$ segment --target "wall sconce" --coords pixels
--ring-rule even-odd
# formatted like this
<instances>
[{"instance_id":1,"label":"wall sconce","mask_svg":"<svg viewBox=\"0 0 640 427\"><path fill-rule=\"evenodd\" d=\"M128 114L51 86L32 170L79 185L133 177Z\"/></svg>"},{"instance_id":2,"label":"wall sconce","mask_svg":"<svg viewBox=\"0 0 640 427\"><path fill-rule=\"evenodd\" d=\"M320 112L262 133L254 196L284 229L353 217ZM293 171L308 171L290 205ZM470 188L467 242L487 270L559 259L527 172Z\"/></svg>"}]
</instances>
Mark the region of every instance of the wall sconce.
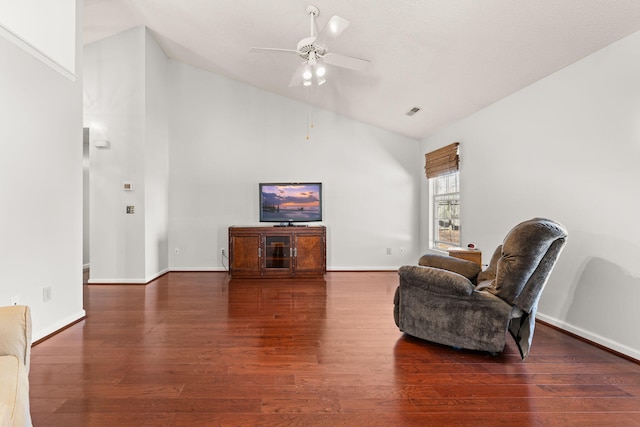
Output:
<instances>
[{"instance_id":1,"label":"wall sconce","mask_svg":"<svg viewBox=\"0 0 640 427\"><path fill-rule=\"evenodd\" d=\"M106 140L97 140L94 142L94 146L99 149L110 149L111 144L110 141Z\"/></svg>"}]
</instances>

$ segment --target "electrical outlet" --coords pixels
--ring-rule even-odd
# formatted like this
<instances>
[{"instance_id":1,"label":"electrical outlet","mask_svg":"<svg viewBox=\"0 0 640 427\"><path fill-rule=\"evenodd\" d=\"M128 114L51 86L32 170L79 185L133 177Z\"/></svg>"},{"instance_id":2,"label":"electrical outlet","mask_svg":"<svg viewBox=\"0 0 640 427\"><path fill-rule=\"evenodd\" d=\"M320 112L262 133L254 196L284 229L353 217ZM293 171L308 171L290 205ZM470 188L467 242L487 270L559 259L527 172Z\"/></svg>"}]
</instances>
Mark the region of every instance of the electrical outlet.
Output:
<instances>
[{"instance_id":1,"label":"electrical outlet","mask_svg":"<svg viewBox=\"0 0 640 427\"><path fill-rule=\"evenodd\" d=\"M225 253L225 248L221 248L221 255L223 255L224 257Z\"/></svg>"},{"instance_id":2,"label":"electrical outlet","mask_svg":"<svg viewBox=\"0 0 640 427\"><path fill-rule=\"evenodd\" d=\"M390 248L386 248L386 253L387 255L391 255L392 253L392 249Z\"/></svg>"},{"instance_id":3,"label":"electrical outlet","mask_svg":"<svg viewBox=\"0 0 640 427\"><path fill-rule=\"evenodd\" d=\"M51 286L48 286L43 288L43 302L50 302L52 299L52 290Z\"/></svg>"},{"instance_id":4,"label":"electrical outlet","mask_svg":"<svg viewBox=\"0 0 640 427\"><path fill-rule=\"evenodd\" d=\"M402 254L406 253L405 252L405 249L402 247L399 248L399 253Z\"/></svg>"},{"instance_id":5,"label":"electrical outlet","mask_svg":"<svg viewBox=\"0 0 640 427\"><path fill-rule=\"evenodd\" d=\"M10 305L16 306L14 305L19 305L19 296L15 295L17 296L12 296L10 299Z\"/></svg>"}]
</instances>

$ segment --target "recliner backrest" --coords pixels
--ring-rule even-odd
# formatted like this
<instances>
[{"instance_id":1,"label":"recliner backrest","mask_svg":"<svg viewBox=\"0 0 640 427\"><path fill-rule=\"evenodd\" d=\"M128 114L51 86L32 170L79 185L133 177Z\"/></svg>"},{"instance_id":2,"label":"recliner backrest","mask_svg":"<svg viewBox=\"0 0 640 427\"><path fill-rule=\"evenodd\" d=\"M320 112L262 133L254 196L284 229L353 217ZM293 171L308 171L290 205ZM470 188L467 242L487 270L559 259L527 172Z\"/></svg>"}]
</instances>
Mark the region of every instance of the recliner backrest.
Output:
<instances>
[{"instance_id":1,"label":"recliner backrest","mask_svg":"<svg viewBox=\"0 0 640 427\"><path fill-rule=\"evenodd\" d=\"M497 263L495 280L489 291L526 312L530 311L535 306L562 249L566 242L567 232L563 226L551 220L540 218L535 218L516 225L506 236L502 245L501 255Z\"/></svg>"}]
</instances>

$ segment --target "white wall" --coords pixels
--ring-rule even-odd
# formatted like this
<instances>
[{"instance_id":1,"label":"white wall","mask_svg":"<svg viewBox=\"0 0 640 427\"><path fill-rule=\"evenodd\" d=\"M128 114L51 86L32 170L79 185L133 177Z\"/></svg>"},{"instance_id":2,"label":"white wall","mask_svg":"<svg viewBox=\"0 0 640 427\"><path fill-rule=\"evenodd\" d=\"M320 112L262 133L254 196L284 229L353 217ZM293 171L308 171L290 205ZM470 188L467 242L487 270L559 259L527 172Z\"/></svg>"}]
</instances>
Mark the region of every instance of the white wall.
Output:
<instances>
[{"instance_id":1,"label":"white wall","mask_svg":"<svg viewBox=\"0 0 640 427\"><path fill-rule=\"evenodd\" d=\"M136 281L144 282L145 274L144 245L145 153L145 28L139 27L84 47L84 125L90 127L90 197L91 237L90 250L91 258L90 281L94 283L103 281L120 282ZM108 140L111 145L106 149L95 148L96 140ZM135 191L123 192L123 182L131 182ZM127 205L135 206L135 215L126 214Z\"/></svg>"},{"instance_id":2,"label":"white wall","mask_svg":"<svg viewBox=\"0 0 640 427\"><path fill-rule=\"evenodd\" d=\"M144 180L145 188L145 282L149 281L168 270L168 239L169 187L168 178L169 174L168 165L169 136L168 131L168 93L167 80L168 60L164 53L148 31L145 34L145 91L146 101L145 146L145 176Z\"/></svg>"},{"instance_id":3,"label":"white wall","mask_svg":"<svg viewBox=\"0 0 640 427\"><path fill-rule=\"evenodd\" d=\"M91 127L91 177L90 181L91 229L91 256L90 283L146 283L166 271L168 267L167 246L168 232L168 138L166 96L167 58L144 27L138 27L84 47L84 115L85 125ZM96 148L95 143L99 140L109 140L109 148ZM133 184L133 191L123 191L124 182ZM126 206L134 206L134 214L126 214Z\"/></svg>"},{"instance_id":4,"label":"white wall","mask_svg":"<svg viewBox=\"0 0 640 427\"><path fill-rule=\"evenodd\" d=\"M418 253L418 188L416 177L420 167L416 160L419 142L323 111L312 110L306 105L170 60L170 209L169 254L171 270L221 270L220 249L228 247L228 226L258 224L258 182L319 181L323 183L324 223L327 227L327 264L329 269L390 269L415 260ZM316 125L306 141L307 114L311 111ZM392 248L392 255L386 255L386 247ZM399 253L400 247L406 248L404 255Z\"/></svg>"},{"instance_id":5,"label":"white wall","mask_svg":"<svg viewBox=\"0 0 640 427\"><path fill-rule=\"evenodd\" d=\"M568 243L541 298L538 314L539 318L640 360L640 334L635 333L635 325L640 324L640 221L636 220L639 208L640 156L640 33L636 33L548 77L445 129L422 143L422 153L455 141L461 141L461 187L463 223L463 243L474 241L483 250L485 263L512 226L525 219L541 216L558 220L569 229ZM426 225L422 222L422 247L427 248ZM427 218L426 202L423 196L421 218ZM422 179L422 194L426 195L426 180Z\"/></svg>"},{"instance_id":6,"label":"white wall","mask_svg":"<svg viewBox=\"0 0 640 427\"><path fill-rule=\"evenodd\" d=\"M7 39L0 37L0 95L0 115L3 119L0 128L0 227L0 305L9 305L11 296L19 296L19 303L31 306L33 322L33 339L37 340L84 316L82 296L82 91L81 74L75 82L55 71ZM46 285L52 287L52 302L43 302L43 289ZM47 34L53 42L68 43L53 31ZM79 29L79 22L64 15L64 22L75 22L74 28ZM82 2L78 2L74 16L81 16ZM71 40L73 50L80 44L78 37Z\"/></svg>"},{"instance_id":7,"label":"white wall","mask_svg":"<svg viewBox=\"0 0 640 427\"><path fill-rule=\"evenodd\" d=\"M88 268L90 264L90 161L89 128L84 127L83 130L83 256L82 261L83 265L83 269Z\"/></svg>"}]
</instances>

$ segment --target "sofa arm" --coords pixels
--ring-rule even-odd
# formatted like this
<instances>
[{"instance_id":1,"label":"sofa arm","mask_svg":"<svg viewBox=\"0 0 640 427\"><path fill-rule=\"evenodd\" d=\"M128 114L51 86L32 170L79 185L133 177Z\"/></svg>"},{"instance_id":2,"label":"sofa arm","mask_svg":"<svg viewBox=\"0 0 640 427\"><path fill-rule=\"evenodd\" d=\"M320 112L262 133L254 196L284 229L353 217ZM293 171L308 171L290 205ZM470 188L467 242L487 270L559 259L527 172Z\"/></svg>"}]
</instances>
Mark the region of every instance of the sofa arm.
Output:
<instances>
[{"instance_id":1,"label":"sofa arm","mask_svg":"<svg viewBox=\"0 0 640 427\"><path fill-rule=\"evenodd\" d=\"M400 276L400 286L411 286L432 292L444 295L459 296L468 296L472 294L474 286L469 279L457 273L437 268L420 266L401 266L398 272Z\"/></svg>"},{"instance_id":2,"label":"sofa arm","mask_svg":"<svg viewBox=\"0 0 640 427\"><path fill-rule=\"evenodd\" d=\"M429 254L425 254L420 258L418 263L420 266L424 266L447 270L461 275L473 281L481 271L481 267L474 262L445 255Z\"/></svg>"},{"instance_id":3,"label":"sofa arm","mask_svg":"<svg viewBox=\"0 0 640 427\"><path fill-rule=\"evenodd\" d=\"M32 332L30 310L28 306L6 306L0 308L0 355L16 355L24 365L26 369L29 373Z\"/></svg>"}]
</instances>

